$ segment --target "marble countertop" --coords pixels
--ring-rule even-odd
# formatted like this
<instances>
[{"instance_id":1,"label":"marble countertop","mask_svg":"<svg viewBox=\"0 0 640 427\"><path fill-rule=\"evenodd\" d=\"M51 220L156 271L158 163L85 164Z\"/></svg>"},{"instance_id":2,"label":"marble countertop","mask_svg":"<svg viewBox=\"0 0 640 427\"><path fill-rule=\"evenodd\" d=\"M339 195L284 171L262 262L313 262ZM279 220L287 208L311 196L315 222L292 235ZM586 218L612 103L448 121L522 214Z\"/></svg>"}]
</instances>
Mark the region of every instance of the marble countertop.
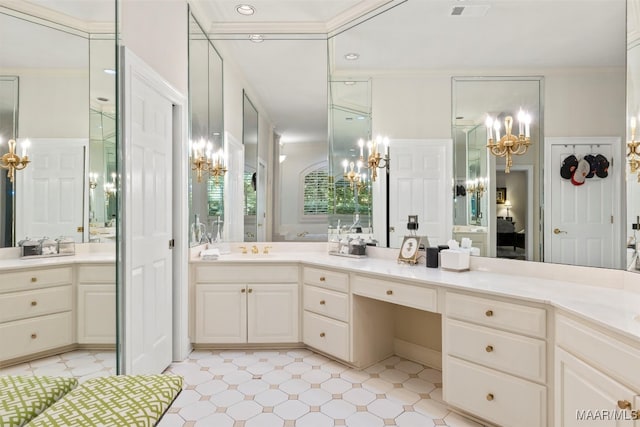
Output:
<instances>
[{"instance_id":1,"label":"marble countertop","mask_svg":"<svg viewBox=\"0 0 640 427\"><path fill-rule=\"evenodd\" d=\"M357 259L339 257L317 252L283 252L266 254L244 254L234 253L222 256L216 261L204 261L192 257L192 263L252 263L256 264L269 263L303 263L309 266L334 268L361 274L382 275L389 279L408 281L416 285L441 287L446 289L478 292L483 294L513 298L528 302L547 304L593 322L635 340L640 340L640 293L610 287L589 285L565 281L511 274L481 271L452 272L440 269L427 268L423 265L414 265L399 264L393 259L369 258Z\"/></svg>"},{"instance_id":2,"label":"marble countertop","mask_svg":"<svg viewBox=\"0 0 640 427\"><path fill-rule=\"evenodd\" d=\"M16 258L0 259L0 271L27 268L53 267L84 263L98 263L115 264L115 253L101 252L88 252L86 253L78 253L74 255L64 256L59 256L36 258Z\"/></svg>"}]
</instances>

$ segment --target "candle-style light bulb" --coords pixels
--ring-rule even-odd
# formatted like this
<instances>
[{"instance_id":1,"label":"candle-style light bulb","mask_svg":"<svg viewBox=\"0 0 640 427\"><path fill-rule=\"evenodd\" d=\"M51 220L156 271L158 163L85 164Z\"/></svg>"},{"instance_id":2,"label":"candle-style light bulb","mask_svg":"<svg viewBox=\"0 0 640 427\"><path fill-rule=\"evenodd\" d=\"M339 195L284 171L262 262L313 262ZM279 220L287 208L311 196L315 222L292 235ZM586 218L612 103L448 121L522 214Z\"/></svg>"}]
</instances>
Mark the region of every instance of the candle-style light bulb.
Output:
<instances>
[{"instance_id":1,"label":"candle-style light bulb","mask_svg":"<svg viewBox=\"0 0 640 427\"><path fill-rule=\"evenodd\" d=\"M487 116L486 121L485 119L485 124L487 128L487 143L493 136L492 134L493 130L493 118L492 120L491 116Z\"/></svg>"},{"instance_id":2,"label":"candle-style light bulb","mask_svg":"<svg viewBox=\"0 0 640 427\"><path fill-rule=\"evenodd\" d=\"M342 164L344 168L344 174L347 174L347 169L349 164L348 160L344 159L346 160L343 160Z\"/></svg>"},{"instance_id":3,"label":"candle-style light bulb","mask_svg":"<svg viewBox=\"0 0 640 427\"><path fill-rule=\"evenodd\" d=\"M30 146L30 141L27 139L22 142L22 157L26 157L27 155L27 150Z\"/></svg>"},{"instance_id":4,"label":"candle-style light bulb","mask_svg":"<svg viewBox=\"0 0 640 427\"><path fill-rule=\"evenodd\" d=\"M530 137L530 129L531 119L531 115L527 113L525 116L524 123L525 121L525 137Z\"/></svg>"},{"instance_id":5,"label":"candle-style light bulb","mask_svg":"<svg viewBox=\"0 0 640 427\"><path fill-rule=\"evenodd\" d=\"M501 126L499 121L497 120L495 120L493 124L493 125L495 132L495 137L496 141L500 140L500 128Z\"/></svg>"},{"instance_id":6,"label":"candle-style light bulb","mask_svg":"<svg viewBox=\"0 0 640 427\"><path fill-rule=\"evenodd\" d=\"M519 130L519 135L523 135L524 134L523 130L524 128L525 114L523 110L521 108L518 114Z\"/></svg>"},{"instance_id":7,"label":"candle-style light bulb","mask_svg":"<svg viewBox=\"0 0 640 427\"><path fill-rule=\"evenodd\" d=\"M388 156L389 148L389 138L385 136L383 139L383 143L385 148L385 156Z\"/></svg>"},{"instance_id":8,"label":"candle-style light bulb","mask_svg":"<svg viewBox=\"0 0 640 427\"><path fill-rule=\"evenodd\" d=\"M367 143L368 151L368 155L371 156L373 148L373 143L370 139Z\"/></svg>"},{"instance_id":9,"label":"candle-style light bulb","mask_svg":"<svg viewBox=\"0 0 640 427\"><path fill-rule=\"evenodd\" d=\"M360 157L363 157L363 153L364 141L363 139L359 139L358 141L358 145L360 149Z\"/></svg>"},{"instance_id":10,"label":"candle-style light bulb","mask_svg":"<svg viewBox=\"0 0 640 427\"><path fill-rule=\"evenodd\" d=\"M359 175L361 173L362 163L359 159L357 163L357 169Z\"/></svg>"},{"instance_id":11,"label":"candle-style light bulb","mask_svg":"<svg viewBox=\"0 0 640 427\"><path fill-rule=\"evenodd\" d=\"M636 125L637 124L635 116L634 116L630 118L631 137L632 141L633 140L635 139Z\"/></svg>"}]
</instances>

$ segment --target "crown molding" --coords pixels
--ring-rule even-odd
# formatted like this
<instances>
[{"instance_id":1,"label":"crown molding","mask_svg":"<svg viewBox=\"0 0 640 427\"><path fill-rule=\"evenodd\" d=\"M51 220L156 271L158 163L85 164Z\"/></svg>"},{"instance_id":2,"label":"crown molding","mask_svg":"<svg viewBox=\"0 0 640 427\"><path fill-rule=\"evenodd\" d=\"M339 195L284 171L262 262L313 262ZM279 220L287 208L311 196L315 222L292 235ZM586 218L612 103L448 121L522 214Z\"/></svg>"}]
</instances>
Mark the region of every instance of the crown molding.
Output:
<instances>
[{"instance_id":1,"label":"crown molding","mask_svg":"<svg viewBox=\"0 0 640 427\"><path fill-rule=\"evenodd\" d=\"M326 37L327 29L325 23L301 22L274 22L252 23L225 23L215 22L210 25L209 35L254 34L320 34Z\"/></svg>"}]
</instances>

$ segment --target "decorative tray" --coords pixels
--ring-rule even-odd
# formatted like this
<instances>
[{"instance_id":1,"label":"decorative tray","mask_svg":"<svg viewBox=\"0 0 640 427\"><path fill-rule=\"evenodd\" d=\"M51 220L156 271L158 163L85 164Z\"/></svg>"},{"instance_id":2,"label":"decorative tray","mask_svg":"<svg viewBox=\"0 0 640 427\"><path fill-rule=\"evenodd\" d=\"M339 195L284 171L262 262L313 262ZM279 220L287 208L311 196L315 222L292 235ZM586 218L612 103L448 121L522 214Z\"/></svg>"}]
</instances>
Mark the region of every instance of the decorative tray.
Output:
<instances>
[{"instance_id":1,"label":"decorative tray","mask_svg":"<svg viewBox=\"0 0 640 427\"><path fill-rule=\"evenodd\" d=\"M366 255L367 254L363 255L345 254L337 252L328 252L329 255L338 256L343 257L361 259L361 258L365 258L368 256Z\"/></svg>"}]
</instances>

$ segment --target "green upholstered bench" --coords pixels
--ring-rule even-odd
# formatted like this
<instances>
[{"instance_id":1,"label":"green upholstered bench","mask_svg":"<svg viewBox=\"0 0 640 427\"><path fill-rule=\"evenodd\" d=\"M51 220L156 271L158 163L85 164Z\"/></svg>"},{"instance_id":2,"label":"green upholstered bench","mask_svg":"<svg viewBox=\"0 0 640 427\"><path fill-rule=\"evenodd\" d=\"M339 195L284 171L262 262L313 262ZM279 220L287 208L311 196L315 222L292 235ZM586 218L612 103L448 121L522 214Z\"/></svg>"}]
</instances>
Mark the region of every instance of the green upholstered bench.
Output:
<instances>
[{"instance_id":1,"label":"green upholstered bench","mask_svg":"<svg viewBox=\"0 0 640 427\"><path fill-rule=\"evenodd\" d=\"M112 426L122 427L145 426L154 426L162 416L182 389L182 377L173 375L123 375L90 379L68 393L30 422L27 427Z\"/></svg>"},{"instance_id":2,"label":"green upholstered bench","mask_svg":"<svg viewBox=\"0 0 640 427\"><path fill-rule=\"evenodd\" d=\"M23 426L79 384L75 378L31 376L0 376L0 427L16 427Z\"/></svg>"}]
</instances>

